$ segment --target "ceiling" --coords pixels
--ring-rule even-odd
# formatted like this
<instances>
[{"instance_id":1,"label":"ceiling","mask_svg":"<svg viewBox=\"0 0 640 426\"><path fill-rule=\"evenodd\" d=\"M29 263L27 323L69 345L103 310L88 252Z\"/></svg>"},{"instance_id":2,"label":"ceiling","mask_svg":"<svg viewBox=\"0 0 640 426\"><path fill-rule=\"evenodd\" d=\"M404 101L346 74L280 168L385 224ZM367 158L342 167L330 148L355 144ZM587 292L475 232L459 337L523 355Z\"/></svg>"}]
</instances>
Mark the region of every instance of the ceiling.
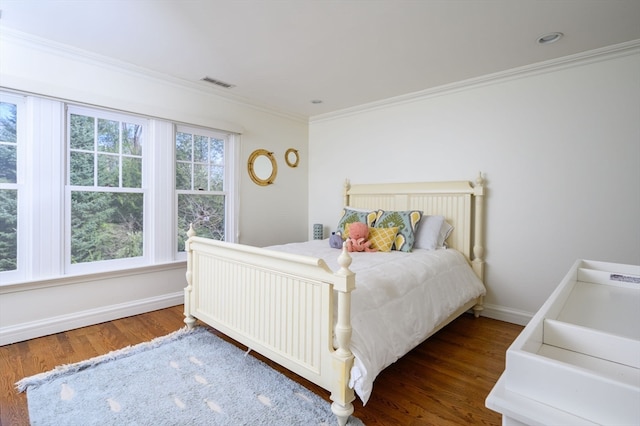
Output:
<instances>
[{"instance_id":1,"label":"ceiling","mask_svg":"<svg viewBox=\"0 0 640 426\"><path fill-rule=\"evenodd\" d=\"M214 88L217 92L297 116L309 117L433 88L608 46L640 39L640 0L237 0L0 0L0 26L13 29L202 85L203 90L211 90L212 84L200 81L205 75L236 86L228 89ZM536 41L539 36L552 31L564 32L564 37L553 44L539 45Z\"/></svg>"}]
</instances>

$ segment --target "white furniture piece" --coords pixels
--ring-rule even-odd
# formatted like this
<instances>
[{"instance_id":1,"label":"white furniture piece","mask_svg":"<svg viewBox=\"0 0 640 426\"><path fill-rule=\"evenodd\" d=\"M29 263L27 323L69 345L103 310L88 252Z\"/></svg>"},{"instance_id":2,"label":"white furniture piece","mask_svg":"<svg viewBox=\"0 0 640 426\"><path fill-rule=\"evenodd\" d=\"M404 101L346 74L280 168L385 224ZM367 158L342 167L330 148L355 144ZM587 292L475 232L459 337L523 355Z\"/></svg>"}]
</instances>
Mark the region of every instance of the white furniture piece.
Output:
<instances>
[{"instance_id":1,"label":"white furniture piece","mask_svg":"<svg viewBox=\"0 0 640 426\"><path fill-rule=\"evenodd\" d=\"M187 286L185 290L185 323L192 328L198 319L255 351L331 392L332 408L340 425L345 425L353 410L354 390L348 385L355 357L349 347L352 333L351 316L351 293L356 287L356 275L349 269L353 258L345 249L334 253L339 254L337 271L331 270L324 259L196 237L191 228L185 247L187 254ZM454 228L447 241L449 247L462 253L469 265L464 265L474 279L482 281L484 272L483 247L483 181L480 175L474 185L467 181L396 184L373 184L351 185L347 182L344 189L344 205L357 208L395 210L421 210L428 215L442 215ZM482 309L482 295L453 308L449 316L434 326L429 335L434 333L461 314L473 308L477 316Z\"/></svg>"},{"instance_id":2,"label":"white furniture piece","mask_svg":"<svg viewBox=\"0 0 640 426\"><path fill-rule=\"evenodd\" d=\"M503 414L503 425L640 425L640 266L578 260L561 283L509 348L506 355L506 369L486 400L487 407Z\"/></svg>"}]
</instances>

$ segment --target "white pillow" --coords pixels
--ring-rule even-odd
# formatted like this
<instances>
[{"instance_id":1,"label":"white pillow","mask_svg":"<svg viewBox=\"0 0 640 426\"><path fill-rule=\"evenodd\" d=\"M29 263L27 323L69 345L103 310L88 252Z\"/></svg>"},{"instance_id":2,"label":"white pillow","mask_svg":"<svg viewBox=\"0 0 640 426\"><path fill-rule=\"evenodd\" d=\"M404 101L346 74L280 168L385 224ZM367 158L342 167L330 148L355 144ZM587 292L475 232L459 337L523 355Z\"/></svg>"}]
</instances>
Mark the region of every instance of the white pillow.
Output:
<instances>
[{"instance_id":1,"label":"white pillow","mask_svg":"<svg viewBox=\"0 0 640 426\"><path fill-rule=\"evenodd\" d=\"M455 227L451 226L448 222L444 221L440 230L437 248L446 248L446 241L449 236Z\"/></svg>"},{"instance_id":2,"label":"white pillow","mask_svg":"<svg viewBox=\"0 0 640 426\"><path fill-rule=\"evenodd\" d=\"M421 220L421 222L417 232L414 247L420 249L434 250L445 247L445 241L454 228L446 222L444 216L438 215L424 215Z\"/></svg>"},{"instance_id":3,"label":"white pillow","mask_svg":"<svg viewBox=\"0 0 640 426\"><path fill-rule=\"evenodd\" d=\"M444 221L444 217L435 215L424 215L418 228L414 245L414 247L421 249L433 250L437 248L439 240L440 230Z\"/></svg>"}]
</instances>

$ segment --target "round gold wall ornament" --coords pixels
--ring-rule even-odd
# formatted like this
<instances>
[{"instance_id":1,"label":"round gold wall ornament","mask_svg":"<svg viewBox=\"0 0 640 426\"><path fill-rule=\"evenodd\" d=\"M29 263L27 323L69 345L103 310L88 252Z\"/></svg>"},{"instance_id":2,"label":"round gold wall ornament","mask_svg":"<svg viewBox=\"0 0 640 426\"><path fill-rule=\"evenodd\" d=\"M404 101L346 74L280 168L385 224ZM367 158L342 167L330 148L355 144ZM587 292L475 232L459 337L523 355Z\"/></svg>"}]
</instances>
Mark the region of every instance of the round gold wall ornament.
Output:
<instances>
[{"instance_id":1,"label":"round gold wall ornament","mask_svg":"<svg viewBox=\"0 0 640 426\"><path fill-rule=\"evenodd\" d=\"M250 154L248 161L248 172L252 181L258 185L262 186L266 186L274 183L277 173L277 163L273 153L263 149L257 149Z\"/></svg>"},{"instance_id":2,"label":"round gold wall ornament","mask_svg":"<svg viewBox=\"0 0 640 426\"><path fill-rule=\"evenodd\" d=\"M299 162L299 155L297 150L292 148L289 148L285 153L285 160L288 166L294 168L298 166Z\"/></svg>"}]
</instances>

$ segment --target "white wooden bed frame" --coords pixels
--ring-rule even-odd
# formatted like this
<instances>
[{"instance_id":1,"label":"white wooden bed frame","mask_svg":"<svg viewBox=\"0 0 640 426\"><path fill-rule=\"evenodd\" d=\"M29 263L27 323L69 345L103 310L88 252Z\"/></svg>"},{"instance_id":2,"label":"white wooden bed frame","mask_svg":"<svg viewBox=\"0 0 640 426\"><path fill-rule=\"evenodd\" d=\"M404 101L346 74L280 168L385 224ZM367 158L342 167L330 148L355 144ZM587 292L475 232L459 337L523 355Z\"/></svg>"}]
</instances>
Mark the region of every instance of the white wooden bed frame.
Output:
<instances>
[{"instance_id":1,"label":"white wooden bed frame","mask_svg":"<svg viewBox=\"0 0 640 426\"><path fill-rule=\"evenodd\" d=\"M356 288L356 276L349 268L352 260L345 248L338 257L339 271L332 271L322 259L197 237L191 228L186 242L187 266L185 296L185 323L191 328L198 319L262 355L329 391L332 411L337 416L339 425L344 426L353 411L354 391L348 386L353 359L350 349L351 328L350 317L351 292ZM481 173L474 185L467 181L394 184L344 184L344 204L351 207L391 210L421 210L428 215L442 215L455 228L447 241L449 246L464 254L478 277L483 280L484 273L483 246L484 186ZM464 312L473 309L477 318L482 310L482 297L463 306L433 330L433 334ZM334 312L334 298L337 294L337 312Z\"/></svg>"}]
</instances>

